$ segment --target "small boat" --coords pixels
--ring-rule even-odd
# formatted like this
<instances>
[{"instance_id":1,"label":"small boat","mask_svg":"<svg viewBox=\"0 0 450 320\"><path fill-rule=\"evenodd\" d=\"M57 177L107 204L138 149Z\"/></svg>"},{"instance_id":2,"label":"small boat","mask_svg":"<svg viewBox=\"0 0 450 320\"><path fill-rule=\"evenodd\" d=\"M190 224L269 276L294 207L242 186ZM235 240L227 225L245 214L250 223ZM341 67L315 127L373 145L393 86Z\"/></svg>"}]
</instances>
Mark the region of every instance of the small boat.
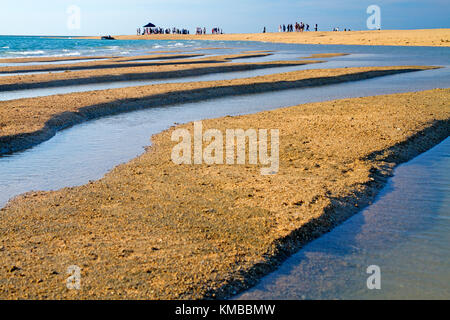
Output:
<instances>
[{"instance_id":1,"label":"small boat","mask_svg":"<svg viewBox=\"0 0 450 320\"><path fill-rule=\"evenodd\" d=\"M104 36L100 39L105 40L115 40L115 38L111 36Z\"/></svg>"}]
</instances>

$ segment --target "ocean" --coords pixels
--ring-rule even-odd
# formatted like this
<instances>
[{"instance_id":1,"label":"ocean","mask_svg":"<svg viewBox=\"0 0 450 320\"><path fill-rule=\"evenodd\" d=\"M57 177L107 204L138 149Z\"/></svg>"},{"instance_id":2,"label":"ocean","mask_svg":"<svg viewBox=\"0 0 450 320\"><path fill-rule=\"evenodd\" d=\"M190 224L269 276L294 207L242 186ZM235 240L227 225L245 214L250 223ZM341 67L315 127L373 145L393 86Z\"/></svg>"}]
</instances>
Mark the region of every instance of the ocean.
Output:
<instances>
[{"instance_id":1,"label":"ocean","mask_svg":"<svg viewBox=\"0 0 450 320\"><path fill-rule=\"evenodd\" d=\"M75 37L55 37L21 36L0 36L0 59L7 58L42 57L96 56L131 55L136 55L145 54L151 51L182 49L193 48L197 47L203 42L199 41L145 40L123 40L119 41L115 40L103 40L83 39ZM209 46L213 42L207 41L209 43L203 43L202 46Z\"/></svg>"}]
</instances>

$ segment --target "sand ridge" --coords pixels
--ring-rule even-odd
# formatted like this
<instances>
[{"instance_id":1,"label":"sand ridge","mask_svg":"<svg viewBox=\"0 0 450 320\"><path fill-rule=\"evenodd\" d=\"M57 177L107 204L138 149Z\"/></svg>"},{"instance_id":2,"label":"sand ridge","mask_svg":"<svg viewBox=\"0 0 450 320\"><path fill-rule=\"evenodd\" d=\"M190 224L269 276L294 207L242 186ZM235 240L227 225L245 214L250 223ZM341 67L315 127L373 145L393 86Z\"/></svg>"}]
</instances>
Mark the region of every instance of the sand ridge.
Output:
<instances>
[{"instance_id":1,"label":"sand ridge","mask_svg":"<svg viewBox=\"0 0 450 320\"><path fill-rule=\"evenodd\" d=\"M96 91L84 92L8 101L0 101L0 154L9 153L26 149L51 138L57 131L80 122L107 115L155 106L168 105L182 102L203 100L218 97L272 91L353 81L406 72L410 72L433 69L437 67L417 66L400 66L396 67L364 67L333 69L320 69L296 71L248 78L229 80L180 83L170 83Z\"/></svg>"},{"instance_id":2,"label":"sand ridge","mask_svg":"<svg viewBox=\"0 0 450 320\"><path fill-rule=\"evenodd\" d=\"M178 56L179 60L175 58L171 59L171 55L164 55L164 61L151 61L154 60L162 60L153 55L133 57L123 57L91 62L83 62L68 64L64 64L54 65L56 64L42 65L18 66L0 67L0 74L16 73L37 72L75 71L98 69L115 69L135 67L158 66L209 63L225 63L234 60L263 57L271 55L270 53L243 53L239 54L212 56L202 58L195 58L202 55L188 55ZM192 57L197 59L187 59L188 57Z\"/></svg>"},{"instance_id":3,"label":"sand ridge","mask_svg":"<svg viewBox=\"0 0 450 320\"><path fill-rule=\"evenodd\" d=\"M65 57L45 57L23 58L14 58L0 59L0 63L28 63L30 64L38 62L40 63L51 62L78 61L84 61L80 63L91 62L88 60L98 60L121 61L146 60L154 60L177 59L203 56L203 54L197 54L179 53L174 51L173 54L155 54L158 53L153 51L151 55L135 56L87 56ZM162 53L167 53L170 51L165 51Z\"/></svg>"},{"instance_id":4,"label":"sand ridge","mask_svg":"<svg viewBox=\"0 0 450 320\"><path fill-rule=\"evenodd\" d=\"M97 83L119 82L137 80L152 80L176 78L226 72L246 71L273 68L298 66L326 62L322 60L289 60L248 63L230 62L222 62L219 60L211 60L207 61L187 62L182 61L164 64L154 64L137 67L132 66L128 66L121 68L99 68L53 73L7 76L0 77L0 91L11 91L29 89Z\"/></svg>"},{"instance_id":5,"label":"sand ridge","mask_svg":"<svg viewBox=\"0 0 450 320\"><path fill-rule=\"evenodd\" d=\"M261 277L274 269L282 259L370 203L391 174L394 167L424 151L450 135L450 89L437 89L429 91L341 100L302 105L249 115L207 120L203 121L204 130L212 128L223 131L229 128L280 128L280 173L270 176L261 176L257 165L175 165L171 160L171 151L176 143L170 140L174 129L184 128L192 132L192 124L185 124L152 137L153 145L144 155L117 167L100 180L85 185L52 192L33 192L17 198L0 211L2 222L0 226L0 298L16 299L196 299L229 297L252 285ZM68 290L65 285L67 266L78 265L82 271L82 290Z\"/></svg>"}]
</instances>

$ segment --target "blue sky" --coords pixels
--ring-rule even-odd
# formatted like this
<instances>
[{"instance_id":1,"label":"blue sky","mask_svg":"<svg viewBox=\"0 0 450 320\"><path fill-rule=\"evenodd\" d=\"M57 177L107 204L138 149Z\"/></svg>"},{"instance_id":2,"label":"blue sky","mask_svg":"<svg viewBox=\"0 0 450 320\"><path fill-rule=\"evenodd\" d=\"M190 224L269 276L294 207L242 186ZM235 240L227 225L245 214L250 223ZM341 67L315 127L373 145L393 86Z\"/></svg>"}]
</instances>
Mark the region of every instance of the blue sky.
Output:
<instances>
[{"instance_id":1,"label":"blue sky","mask_svg":"<svg viewBox=\"0 0 450 320\"><path fill-rule=\"evenodd\" d=\"M381 8L382 29L406 29L450 27L450 0L383 0L379 1L369 0L255 0L191 0L185 1L175 0L10 0L2 0L0 14L0 35L75 35L134 34L137 27L152 22L159 26L187 28L192 30L197 26L205 26L208 30L217 25L227 33L244 32L260 32L265 25L269 31L276 31L279 24L303 21L312 25L318 22L320 30L329 30L333 27L348 28L355 30L365 30L368 16L366 10L369 5L375 4ZM81 9L80 29L72 30L67 27L68 14L67 7L75 5Z\"/></svg>"}]
</instances>

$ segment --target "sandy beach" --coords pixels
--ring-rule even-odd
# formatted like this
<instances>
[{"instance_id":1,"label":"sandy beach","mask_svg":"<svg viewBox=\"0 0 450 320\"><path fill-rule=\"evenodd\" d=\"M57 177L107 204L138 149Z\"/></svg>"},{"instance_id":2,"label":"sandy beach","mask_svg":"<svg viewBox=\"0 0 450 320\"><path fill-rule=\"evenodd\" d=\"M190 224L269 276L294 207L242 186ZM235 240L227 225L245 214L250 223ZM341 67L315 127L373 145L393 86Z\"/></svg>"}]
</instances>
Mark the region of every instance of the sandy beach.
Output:
<instances>
[{"instance_id":1,"label":"sandy beach","mask_svg":"<svg viewBox=\"0 0 450 320\"><path fill-rule=\"evenodd\" d=\"M80 187L67 188L56 192L33 192L17 198L1 211L0 239L2 263L0 270L0 297L12 299L192 299L228 297L255 283L261 276L274 269L284 257L370 203L397 165L428 149L449 135L450 109L448 103L450 89L438 89L429 91L315 103L244 116L222 118L203 121L203 129L250 128L280 128L280 171L278 175L261 176L257 165L176 165L171 160L171 150L175 144L170 137L173 130L181 128L192 130L192 124L186 124L155 135L147 152L129 163L118 166L102 179ZM83 268L83 291L71 291L63 286L66 267L75 263Z\"/></svg>"},{"instance_id":2,"label":"sandy beach","mask_svg":"<svg viewBox=\"0 0 450 320\"><path fill-rule=\"evenodd\" d=\"M340 32L312 32L270 33L238 34L222 34L214 35L210 34L204 35L160 35L138 36L122 35L114 37L119 40L146 39L204 40L237 41L256 41L280 43L311 44L328 44L351 45L372 45L405 46L427 46L450 47L450 29L424 29L422 30L375 30ZM93 39L96 37L88 37Z\"/></svg>"},{"instance_id":3,"label":"sandy beach","mask_svg":"<svg viewBox=\"0 0 450 320\"><path fill-rule=\"evenodd\" d=\"M268 54L241 54L239 55L210 57L199 59L182 59L159 62L144 62L134 63L127 60L114 60L66 65L62 66L46 65L27 67L10 67L0 68L0 73L26 73L18 75L4 76L0 77L0 91L6 91L39 88L87 84L139 80L162 79L178 78L203 75L207 74L256 70L278 67L298 66L324 62L324 60L290 60L249 63L229 62L233 59L237 61L241 58L258 57L266 56ZM31 74L27 75L27 72L47 72L49 73Z\"/></svg>"},{"instance_id":4,"label":"sandy beach","mask_svg":"<svg viewBox=\"0 0 450 320\"><path fill-rule=\"evenodd\" d=\"M212 63L226 62L232 60L237 60L247 58L263 57L271 54L268 53L241 53L243 54L216 56L193 59L186 59L189 58L194 58L202 56L201 54L163 55L153 55L126 57L114 58L98 61L91 61L66 64L54 64L11 66L0 67L0 73L4 74L11 73L42 72L71 71L101 69L117 69L131 67L159 66L179 64ZM162 61L152 61L154 60L164 60Z\"/></svg>"},{"instance_id":5,"label":"sandy beach","mask_svg":"<svg viewBox=\"0 0 450 320\"><path fill-rule=\"evenodd\" d=\"M397 166L428 150L450 135L450 89L446 88L448 62L444 61L447 48L397 48L391 55L389 47L372 54L372 47L332 48L287 48L255 41L275 43L450 47L450 29L404 30L246 34L119 36L115 39L250 41L236 45L182 41L164 42L118 41L114 44L83 38L85 49L64 49L72 39L65 39L50 51L54 56L26 56L0 59L0 147L0 160L4 160L3 175L8 176L0 185L21 184L18 188L6 189L5 207L0 206L0 299L228 299L255 285L263 276L273 271L289 256L373 202ZM211 128L223 133L228 129L279 129L279 170L273 175L261 175L262 165L175 164L171 157L175 144L171 135L178 129L193 134L196 115L202 118L203 132ZM52 165L65 157L78 157L91 140L81 134L72 140L63 133L104 119L114 124L101 128L105 136L92 148L102 162L107 158L100 149L110 135L114 155L125 152L114 138L120 135L132 141L136 134L111 133L123 123L134 130L137 122L110 118L155 109L165 110L143 119L145 140L136 153L124 160L119 157L99 175L57 186L46 184L48 174L42 174L44 183L22 187L22 181L32 181L42 159ZM66 288L67 266L78 265L82 270L82 291ZM192 118L173 119L173 115L191 103ZM94 156L78 159L81 170L87 169ZM46 156L58 147L57 159L52 162ZM289 104L280 98L282 92L292 95ZM74 148L73 140L85 141L83 147ZM15 175L24 168L31 168L31 174ZM7 167L8 160L20 162L17 167ZM100 129L91 127L89 133L98 136ZM62 135L59 145L47 146ZM211 109L206 117L203 109Z\"/></svg>"}]
</instances>

